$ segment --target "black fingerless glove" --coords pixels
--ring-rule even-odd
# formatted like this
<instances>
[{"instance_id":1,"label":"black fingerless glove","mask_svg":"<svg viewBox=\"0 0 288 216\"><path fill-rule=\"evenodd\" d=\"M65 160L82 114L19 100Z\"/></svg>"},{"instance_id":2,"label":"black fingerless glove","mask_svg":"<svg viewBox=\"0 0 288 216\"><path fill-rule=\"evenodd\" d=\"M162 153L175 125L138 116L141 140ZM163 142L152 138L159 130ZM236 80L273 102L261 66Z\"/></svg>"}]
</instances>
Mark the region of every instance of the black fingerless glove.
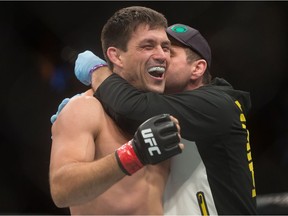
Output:
<instances>
[{"instance_id":1,"label":"black fingerless glove","mask_svg":"<svg viewBox=\"0 0 288 216\"><path fill-rule=\"evenodd\" d=\"M162 114L157 116L156 116L149 119L140 125L134 135L134 138L127 143L122 146L115 152L117 160L121 169L127 174L130 175L132 174L147 164L156 164L161 162L173 156L182 152L181 148L179 147L180 139L178 135L178 130L174 122L170 118L170 114Z\"/></svg>"}]
</instances>

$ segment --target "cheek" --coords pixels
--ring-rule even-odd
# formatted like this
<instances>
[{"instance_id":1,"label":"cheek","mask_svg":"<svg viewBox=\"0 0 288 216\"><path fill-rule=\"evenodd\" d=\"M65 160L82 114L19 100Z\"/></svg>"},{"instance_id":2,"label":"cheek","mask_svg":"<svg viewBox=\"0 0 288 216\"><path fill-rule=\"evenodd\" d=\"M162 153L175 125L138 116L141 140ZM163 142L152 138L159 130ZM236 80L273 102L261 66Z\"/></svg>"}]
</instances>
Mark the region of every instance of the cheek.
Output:
<instances>
[{"instance_id":1,"label":"cheek","mask_svg":"<svg viewBox=\"0 0 288 216\"><path fill-rule=\"evenodd\" d=\"M142 64L143 66L143 61L144 63L146 59L145 56L141 55L137 53L133 53L135 54L132 54L126 57L125 62L126 68L132 69L136 69L135 70L134 72L141 67Z\"/></svg>"},{"instance_id":2,"label":"cheek","mask_svg":"<svg viewBox=\"0 0 288 216\"><path fill-rule=\"evenodd\" d=\"M179 74L177 70L173 68L173 70L170 70L166 72L166 85L170 86L171 84L179 82L177 81L179 78Z\"/></svg>"},{"instance_id":3,"label":"cheek","mask_svg":"<svg viewBox=\"0 0 288 216\"><path fill-rule=\"evenodd\" d=\"M134 61L132 61L126 62L126 63L125 67L123 71L125 74L125 78L131 83L136 84L134 83L139 83L143 82L144 78L145 78L143 73L143 69L139 61L137 62L134 57Z\"/></svg>"},{"instance_id":4,"label":"cheek","mask_svg":"<svg viewBox=\"0 0 288 216\"><path fill-rule=\"evenodd\" d=\"M170 70L166 71L166 79L170 79L170 77L172 77L176 72L175 68L173 67L169 67L169 69Z\"/></svg>"},{"instance_id":5,"label":"cheek","mask_svg":"<svg viewBox=\"0 0 288 216\"><path fill-rule=\"evenodd\" d=\"M188 69L186 67L187 65L186 58L178 57L172 57L170 61L169 69L168 73L172 75L172 76L174 75L175 77L175 75L179 74L184 71Z\"/></svg>"},{"instance_id":6,"label":"cheek","mask_svg":"<svg viewBox=\"0 0 288 216\"><path fill-rule=\"evenodd\" d=\"M178 74L179 76L179 71L180 73L182 69L183 71L183 64L181 62L177 61L174 60L173 62L172 60L169 66L168 71L166 73L166 77L177 77Z\"/></svg>"},{"instance_id":7,"label":"cheek","mask_svg":"<svg viewBox=\"0 0 288 216\"><path fill-rule=\"evenodd\" d=\"M166 76L166 84L169 85L174 85L172 86L178 85L180 86L184 84L190 79L189 76L188 68L183 65L178 65L176 64L167 71Z\"/></svg>"}]
</instances>

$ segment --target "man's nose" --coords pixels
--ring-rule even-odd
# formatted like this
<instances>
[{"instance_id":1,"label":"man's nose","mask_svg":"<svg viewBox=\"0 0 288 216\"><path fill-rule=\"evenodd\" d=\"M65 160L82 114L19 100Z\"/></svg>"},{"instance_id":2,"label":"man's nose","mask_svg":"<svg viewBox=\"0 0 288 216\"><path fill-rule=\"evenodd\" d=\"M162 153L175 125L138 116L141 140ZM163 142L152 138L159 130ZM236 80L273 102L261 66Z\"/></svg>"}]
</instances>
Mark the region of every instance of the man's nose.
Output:
<instances>
[{"instance_id":1,"label":"man's nose","mask_svg":"<svg viewBox=\"0 0 288 216\"><path fill-rule=\"evenodd\" d=\"M170 55L167 51L163 51L165 50L161 47L158 47L155 51L155 52L153 56L154 59L159 61L163 63L164 62L170 57Z\"/></svg>"}]
</instances>

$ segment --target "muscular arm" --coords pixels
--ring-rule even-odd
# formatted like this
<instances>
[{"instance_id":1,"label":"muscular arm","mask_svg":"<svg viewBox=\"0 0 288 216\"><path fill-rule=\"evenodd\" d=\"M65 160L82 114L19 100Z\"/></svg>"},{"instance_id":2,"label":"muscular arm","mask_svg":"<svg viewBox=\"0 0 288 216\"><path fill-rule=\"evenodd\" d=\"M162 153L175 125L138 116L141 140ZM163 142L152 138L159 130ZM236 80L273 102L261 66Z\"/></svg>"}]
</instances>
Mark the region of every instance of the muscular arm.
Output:
<instances>
[{"instance_id":1,"label":"muscular arm","mask_svg":"<svg viewBox=\"0 0 288 216\"><path fill-rule=\"evenodd\" d=\"M124 137L119 130L105 113L99 101L92 97L85 95L73 98L62 110L52 128L52 135L53 139L51 152L50 175L50 183L52 198L57 206L62 207L77 205L90 201L108 189L126 175L133 174L147 164L157 164L177 154L181 153L183 146L179 145L180 137L180 129L178 120L168 115L164 114L154 117L144 122L137 130L132 140L128 142L127 137ZM147 130L157 144L154 146L147 145L146 140Z\"/></svg>"},{"instance_id":2,"label":"muscular arm","mask_svg":"<svg viewBox=\"0 0 288 216\"><path fill-rule=\"evenodd\" d=\"M78 205L91 200L99 195L110 187L116 182L126 175L119 169L114 153L95 161L95 145L94 140L102 128L98 124L102 122L102 111L100 103L92 97L88 98L83 96L71 100L66 106L59 116L57 120L52 127L52 135L53 139L52 143L50 169L50 185L52 197L55 203L59 207L65 207L74 205Z\"/></svg>"}]
</instances>

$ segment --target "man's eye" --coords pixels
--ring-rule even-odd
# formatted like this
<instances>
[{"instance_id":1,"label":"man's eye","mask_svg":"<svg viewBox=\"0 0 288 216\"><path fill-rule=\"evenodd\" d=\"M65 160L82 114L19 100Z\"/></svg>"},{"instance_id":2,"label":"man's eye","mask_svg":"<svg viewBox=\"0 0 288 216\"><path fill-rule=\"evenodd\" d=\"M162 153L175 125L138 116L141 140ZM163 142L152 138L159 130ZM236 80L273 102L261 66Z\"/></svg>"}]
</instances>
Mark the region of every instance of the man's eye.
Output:
<instances>
[{"instance_id":1,"label":"man's eye","mask_svg":"<svg viewBox=\"0 0 288 216\"><path fill-rule=\"evenodd\" d=\"M153 46L151 45L144 45L143 48L146 49L153 49Z\"/></svg>"},{"instance_id":2,"label":"man's eye","mask_svg":"<svg viewBox=\"0 0 288 216\"><path fill-rule=\"evenodd\" d=\"M170 47L166 46L168 47L162 47L162 49L166 52L170 52Z\"/></svg>"}]
</instances>

